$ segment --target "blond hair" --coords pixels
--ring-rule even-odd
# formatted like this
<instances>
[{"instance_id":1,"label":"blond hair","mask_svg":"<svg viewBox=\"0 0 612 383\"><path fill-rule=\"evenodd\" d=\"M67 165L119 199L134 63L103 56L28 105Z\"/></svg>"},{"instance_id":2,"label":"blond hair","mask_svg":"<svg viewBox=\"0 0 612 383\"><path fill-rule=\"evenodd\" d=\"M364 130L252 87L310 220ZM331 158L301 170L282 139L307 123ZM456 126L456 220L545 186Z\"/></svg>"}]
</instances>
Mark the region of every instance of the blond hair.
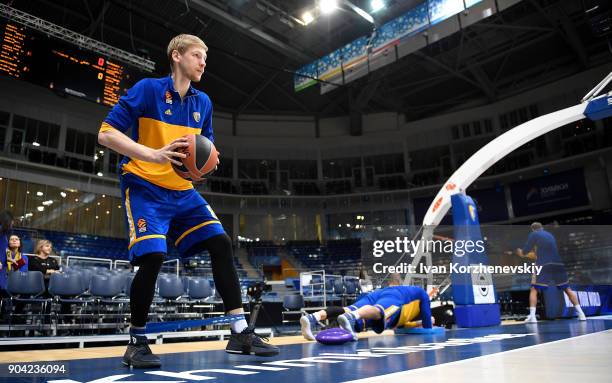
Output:
<instances>
[{"instance_id":1,"label":"blond hair","mask_svg":"<svg viewBox=\"0 0 612 383\"><path fill-rule=\"evenodd\" d=\"M47 244L51 246L52 246L52 243L48 240L44 239L42 240L38 240L35 247L35 254L40 254L41 252L42 247Z\"/></svg>"},{"instance_id":2,"label":"blond hair","mask_svg":"<svg viewBox=\"0 0 612 383\"><path fill-rule=\"evenodd\" d=\"M169 43L167 49L167 54L169 61L171 70L173 70L173 64L174 62L172 56L173 51L177 50L180 54L184 54L188 48L194 45L202 47L206 51L208 51L208 48L202 39L194 35L186 34L179 34L172 39Z\"/></svg>"}]
</instances>

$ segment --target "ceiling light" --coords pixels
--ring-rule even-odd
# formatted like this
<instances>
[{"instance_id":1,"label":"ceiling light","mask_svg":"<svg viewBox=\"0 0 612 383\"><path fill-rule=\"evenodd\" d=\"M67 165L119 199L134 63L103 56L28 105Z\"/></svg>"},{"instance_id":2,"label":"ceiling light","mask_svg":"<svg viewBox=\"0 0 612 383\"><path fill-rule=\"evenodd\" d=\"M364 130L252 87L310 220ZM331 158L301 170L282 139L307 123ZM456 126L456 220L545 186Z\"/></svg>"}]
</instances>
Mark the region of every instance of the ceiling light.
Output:
<instances>
[{"instance_id":1,"label":"ceiling light","mask_svg":"<svg viewBox=\"0 0 612 383\"><path fill-rule=\"evenodd\" d=\"M313 20L314 22L314 18L311 12L307 11L305 12L304 12L302 16L302 20L305 24L306 25L310 24Z\"/></svg>"},{"instance_id":2,"label":"ceiling light","mask_svg":"<svg viewBox=\"0 0 612 383\"><path fill-rule=\"evenodd\" d=\"M37 210L41 212L44 211L45 207L44 209L44 206L39 206L38 205Z\"/></svg>"},{"instance_id":3,"label":"ceiling light","mask_svg":"<svg viewBox=\"0 0 612 383\"><path fill-rule=\"evenodd\" d=\"M33 146L37 147L41 146L39 145L41 144L36 141L35 140L32 144Z\"/></svg>"},{"instance_id":4,"label":"ceiling light","mask_svg":"<svg viewBox=\"0 0 612 383\"><path fill-rule=\"evenodd\" d=\"M97 175L97 176L102 177L103 175L103 173L102 172L98 172Z\"/></svg>"},{"instance_id":5,"label":"ceiling light","mask_svg":"<svg viewBox=\"0 0 612 383\"><path fill-rule=\"evenodd\" d=\"M62 191L61 193L60 191L60 195L64 198L68 195L66 193Z\"/></svg>"},{"instance_id":6,"label":"ceiling light","mask_svg":"<svg viewBox=\"0 0 612 383\"><path fill-rule=\"evenodd\" d=\"M337 7L337 1L335 0L320 0L319 5L320 11L324 14L328 14L334 11Z\"/></svg>"},{"instance_id":7,"label":"ceiling light","mask_svg":"<svg viewBox=\"0 0 612 383\"><path fill-rule=\"evenodd\" d=\"M384 8L385 7L385 3L384 0L371 0L370 4L371 10L371 12L376 12Z\"/></svg>"},{"instance_id":8,"label":"ceiling light","mask_svg":"<svg viewBox=\"0 0 612 383\"><path fill-rule=\"evenodd\" d=\"M43 192L39 191L35 194L38 196L42 196L45 194Z\"/></svg>"}]
</instances>

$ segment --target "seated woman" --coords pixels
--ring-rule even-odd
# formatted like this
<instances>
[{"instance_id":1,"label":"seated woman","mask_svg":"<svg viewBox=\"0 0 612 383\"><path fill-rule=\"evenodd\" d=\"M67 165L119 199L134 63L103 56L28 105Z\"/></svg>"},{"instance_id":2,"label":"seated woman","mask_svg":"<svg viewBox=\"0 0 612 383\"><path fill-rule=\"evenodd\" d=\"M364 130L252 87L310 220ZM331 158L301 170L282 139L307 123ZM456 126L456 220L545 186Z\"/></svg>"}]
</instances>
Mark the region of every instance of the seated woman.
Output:
<instances>
[{"instance_id":1,"label":"seated woman","mask_svg":"<svg viewBox=\"0 0 612 383\"><path fill-rule=\"evenodd\" d=\"M357 340L357 332L365 331L369 328L380 334L386 329L401 327L417 327L432 328L434 320L431 313L429 296L424 289L414 286L401 286L401 276L393 274L389 283L389 287L375 290L362 297L350 307L343 307L332 306L318 312L304 316L300 319L302 334L307 340L314 340L313 329L320 320L337 318L338 324L353 335L353 339Z\"/></svg>"},{"instance_id":2,"label":"seated woman","mask_svg":"<svg viewBox=\"0 0 612 383\"><path fill-rule=\"evenodd\" d=\"M22 254L22 245L20 237L12 233L9 238L8 243L8 247L6 252L6 256L7 272L15 272L13 271L27 272L28 268L29 258L24 254Z\"/></svg>"},{"instance_id":3,"label":"seated woman","mask_svg":"<svg viewBox=\"0 0 612 383\"><path fill-rule=\"evenodd\" d=\"M58 272L60 268L58 262L54 258L50 257L52 250L52 243L47 240L39 240L35 247L35 257L32 257L29 261L29 271L38 271L42 272L45 279L45 286L48 287L49 278L51 274Z\"/></svg>"}]
</instances>

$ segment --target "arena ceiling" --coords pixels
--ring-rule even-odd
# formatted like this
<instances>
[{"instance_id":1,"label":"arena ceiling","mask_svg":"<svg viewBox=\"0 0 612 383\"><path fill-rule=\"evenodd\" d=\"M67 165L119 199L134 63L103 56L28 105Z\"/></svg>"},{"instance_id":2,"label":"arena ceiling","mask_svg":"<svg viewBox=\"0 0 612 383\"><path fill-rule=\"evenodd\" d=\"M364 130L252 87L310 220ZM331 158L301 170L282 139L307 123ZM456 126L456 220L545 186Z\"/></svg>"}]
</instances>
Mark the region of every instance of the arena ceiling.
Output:
<instances>
[{"instance_id":1,"label":"arena ceiling","mask_svg":"<svg viewBox=\"0 0 612 383\"><path fill-rule=\"evenodd\" d=\"M318 18L306 27L291 21L291 16L298 17L315 3L310 0L13 0L8 5L49 21L133 53L148 56L157 63L157 71L160 76L169 71L164 49L171 37L179 33L191 33L201 36L210 48L205 76L199 87L210 95L217 109L239 114L255 113L315 115L321 117L345 115L356 109L364 113L391 111L403 112L409 121L468 105L485 104L610 61L609 36L596 35L591 30L583 1L525 0L500 14L495 15L349 84L321 96L318 85L294 94L292 71L371 31L371 25L354 13L345 11ZM381 24L411 8L423 0L389 0L385 9L377 14L377 23ZM366 9L369 0L353 0Z\"/></svg>"}]
</instances>

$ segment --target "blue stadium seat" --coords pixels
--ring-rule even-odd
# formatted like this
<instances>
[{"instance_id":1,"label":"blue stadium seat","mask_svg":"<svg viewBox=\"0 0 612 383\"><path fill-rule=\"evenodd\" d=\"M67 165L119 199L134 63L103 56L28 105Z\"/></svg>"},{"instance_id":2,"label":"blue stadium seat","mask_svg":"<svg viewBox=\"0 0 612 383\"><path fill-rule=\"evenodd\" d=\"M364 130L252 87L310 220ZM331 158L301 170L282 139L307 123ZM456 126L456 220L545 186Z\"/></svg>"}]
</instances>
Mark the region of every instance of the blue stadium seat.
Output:
<instances>
[{"instance_id":1,"label":"blue stadium seat","mask_svg":"<svg viewBox=\"0 0 612 383\"><path fill-rule=\"evenodd\" d=\"M288 294L290 295L285 295L283 299L283 308L286 310L292 311L296 311L301 310L304 306L304 300L302 295L298 294Z\"/></svg>"},{"instance_id":2,"label":"blue stadium seat","mask_svg":"<svg viewBox=\"0 0 612 383\"><path fill-rule=\"evenodd\" d=\"M90 286L90 291L91 295L98 297L109 298L117 296L121 294L123 290L125 283L126 278L122 275L103 274L93 275Z\"/></svg>"},{"instance_id":3,"label":"blue stadium seat","mask_svg":"<svg viewBox=\"0 0 612 383\"><path fill-rule=\"evenodd\" d=\"M168 276L163 276L158 279L159 292L159 296L164 299L175 300L181 297L184 293L184 286L182 280L178 277L174 275L166 275Z\"/></svg>"},{"instance_id":4,"label":"blue stadium seat","mask_svg":"<svg viewBox=\"0 0 612 383\"><path fill-rule=\"evenodd\" d=\"M334 293L338 295L342 295L345 294L345 287L342 281L340 280L335 280L334 283Z\"/></svg>"},{"instance_id":5,"label":"blue stadium seat","mask_svg":"<svg viewBox=\"0 0 612 383\"><path fill-rule=\"evenodd\" d=\"M85 291L81 278L78 274L74 273L55 273L50 276L49 287L49 291L52 295L59 296L77 296L83 294Z\"/></svg>"},{"instance_id":6,"label":"blue stadium seat","mask_svg":"<svg viewBox=\"0 0 612 383\"><path fill-rule=\"evenodd\" d=\"M45 292L44 278L41 272L37 271L30 271L25 273L19 272L14 272L9 274L8 281L8 291L12 294L22 296L36 296Z\"/></svg>"},{"instance_id":7,"label":"blue stadium seat","mask_svg":"<svg viewBox=\"0 0 612 383\"><path fill-rule=\"evenodd\" d=\"M207 298L213 295L212 289L208 280L201 278L192 278L188 280L188 295L191 300L199 300Z\"/></svg>"}]
</instances>

